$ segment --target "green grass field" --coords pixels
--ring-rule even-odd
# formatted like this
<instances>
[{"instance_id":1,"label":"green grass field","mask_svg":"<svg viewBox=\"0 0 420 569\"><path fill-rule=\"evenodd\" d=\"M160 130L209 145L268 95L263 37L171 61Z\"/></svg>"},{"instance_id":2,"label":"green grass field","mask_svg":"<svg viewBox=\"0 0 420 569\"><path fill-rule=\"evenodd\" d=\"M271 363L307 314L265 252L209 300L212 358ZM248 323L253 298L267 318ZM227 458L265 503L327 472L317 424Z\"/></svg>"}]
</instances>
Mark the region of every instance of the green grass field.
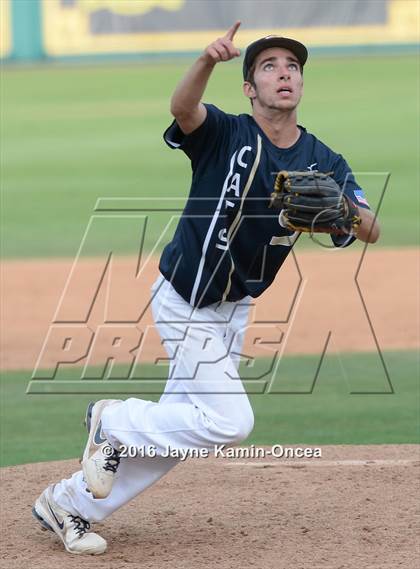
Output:
<instances>
[{"instance_id":1,"label":"green grass field","mask_svg":"<svg viewBox=\"0 0 420 569\"><path fill-rule=\"evenodd\" d=\"M160 63L87 67L44 67L29 69L2 69L1 94L1 183L3 200L2 255L8 257L75 256L96 200L100 197L127 197L186 196L189 187L190 167L182 153L172 151L162 142L162 132L171 120L168 109L171 93L190 62ZM380 246L404 246L418 243L418 79L417 59L409 56L314 58L305 70L305 94L300 108L299 122L333 148L343 154L356 172L365 172L358 176L373 206L378 202L387 171L392 174L380 215L383 231ZM249 112L249 105L241 91L240 64L230 63L217 66L204 99L230 112ZM165 218L164 214L152 224L146 240L146 247L150 250L159 235ZM105 226L90 243L89 254L99 254L108 237ZM118 236L116 246L127 252L133 252L137 245L123 232Z\"/></svg>"},{"instance_id":2,"label":"green grass field","mask_svg":"<svg viewBox=\"0 0 420 569\"><path fill-rule=\"evenodd\" d=\"M377 354L347 354L341 357L341 365L334 356L327 357L312 394L270 394L250 395L256 418L254 431L246 444L281 444L302 443L315 445L334 444L419 443L418 420L419 407L418 356L415 352L389 352L384 354L394 393L389 393L383 374L379 375ZM1 416L2 443L1 448L1 462L3 466L28 462L63 459L80 456L86 436L82 422L87 403L92 399L100 399L101 395L25 395L30 372L7 372L2 379ZM315 357L299 357L288 358L282 371L287 378L281 385L283 391L291 391L294 387L291 379L306 375L309 363L313 369ZM345 376L354 373L354 361L359 369L359 386L350 385ZM357 388L363 391L364 381L366 390L380 391L383 387L384 393L359 395L351 394ZM263 360L258 360L256 372L261 372L266 364ZM147 399L157 400L157 396L146 396ZM372 380L376 377L376 385L372 385Z\"/></svg>"}]
</instances>

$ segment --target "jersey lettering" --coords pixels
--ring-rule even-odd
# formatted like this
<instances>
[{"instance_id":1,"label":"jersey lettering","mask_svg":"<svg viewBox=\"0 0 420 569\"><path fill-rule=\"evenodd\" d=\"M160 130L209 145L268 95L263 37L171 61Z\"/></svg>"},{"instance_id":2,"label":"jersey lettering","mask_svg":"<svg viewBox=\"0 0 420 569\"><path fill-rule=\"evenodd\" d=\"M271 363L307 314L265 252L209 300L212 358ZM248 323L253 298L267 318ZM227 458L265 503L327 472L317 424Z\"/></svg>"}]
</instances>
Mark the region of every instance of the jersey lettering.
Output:
<instances>
[{"instance_id":1,"label":"jersey lettering","mask_svg":"<svg viewBox=\"0 0 420 569\"><path fill-rule=\"evenodd\" d=\"M244 146L239 152L237 161L239 166L245 168L249 165L242 160L242 159L246 151L252 151L252 148L249 146Z\"/></svg>"},{"instance_id":2,"label":"jersey lettering","mask_svg":"<svg viewBox=\"0 0 420 569\"><path fill-rule=\"evenodd\" d=\"M228 249L227 230L228 229L224 228L218 232L218 239L223 243L218 243L216 244L216 248L226 251Z\"/></svg>"},{"instance_id":3,"label":"jersey lettering","mask_svg":"<svg viewBox=\"0 0 420 569\"><path fill-rule=\"evenodd\" d=\"M227 180L230 181L225 193L233 191L236 198L240 198L241 194L240 188L241 180L241 174L237 172L233 173L230 170ZM227 229L224 228L218 232L218 238L219 242L215 245L216 248L224 251L227 251L229 247L228 242ZM252 151L252 147L248 146L244 146L237 152L236 163L243 168L247 168L248 164L243 159L246 152ZM226 198L225 203L225 208L235 208L236 203ZM228 178L232 176L230 180Z\"/></svg>"},{"instance_id":4,"label":"jersey lettering","mask_svg":"<svg viewBox=\"0 0 420 569\"><path fill-rule=\"evenodd\" d=\"M227 192L234 191L236 197L239 198L240 196L240 175L239 173L235 173L232 178L229 186L226 191Z\"/></svg>"}]
</instances>

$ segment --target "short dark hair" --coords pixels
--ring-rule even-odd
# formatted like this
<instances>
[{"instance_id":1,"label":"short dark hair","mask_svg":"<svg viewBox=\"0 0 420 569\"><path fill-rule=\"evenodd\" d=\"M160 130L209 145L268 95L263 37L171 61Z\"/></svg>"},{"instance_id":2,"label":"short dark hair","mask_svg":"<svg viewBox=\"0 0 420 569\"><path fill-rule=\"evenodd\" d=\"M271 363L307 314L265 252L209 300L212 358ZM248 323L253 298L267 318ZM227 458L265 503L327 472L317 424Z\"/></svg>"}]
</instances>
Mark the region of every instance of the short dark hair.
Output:
<instances>
[{"instance_id":1,"label":"short dark hair","mask_svg":"<svg viewBox=\"0 0 420 569\"><path fill-rule=\"evenodd\" d=\"M250 83L254 86L255 85L254 80L254 75L256 67L256 63L255 60L254 60L250 68L248 69L247 74L244 80Z\"/></svg>"}]
</instances>

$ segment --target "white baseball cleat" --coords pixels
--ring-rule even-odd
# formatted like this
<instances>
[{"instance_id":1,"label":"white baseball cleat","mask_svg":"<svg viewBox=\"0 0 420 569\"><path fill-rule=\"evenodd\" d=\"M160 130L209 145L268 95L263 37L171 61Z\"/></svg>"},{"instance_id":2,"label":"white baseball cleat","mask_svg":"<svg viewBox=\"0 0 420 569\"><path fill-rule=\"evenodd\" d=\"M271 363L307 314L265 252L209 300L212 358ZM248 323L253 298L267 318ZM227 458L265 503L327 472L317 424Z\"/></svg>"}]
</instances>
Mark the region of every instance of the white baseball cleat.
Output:
<instances>
[{"instance_id":1,"label":"white baseball cleat","mask_svg":"<svg viewBox=\"0 0 420 569\"><path fill-rule=\"evenodd\" d=\"M40 496L36 501L32 511L33 515L42 526L42 528L56 533L62 541L66 550L70 553L75 554L99 554L104 553L107 547L107 542L100 535L93 533L88 533L90 528L90 523L79 516L74 516L61 508L53 499L53 486L49 486Z\"/></svg>"},{"instance_id":2,"label":"white baseball cleat","mask_svg":"<svg viewBox=\"0 0 420 569\"><path fill-rule=\"evenodd\" d=\"M86 416L86 426L89 434L88 439L81 462L85 481L88 489L92 494L94 498L105 498L110 494L120 460L119 452L114 448L104 436L102 432L101 416L105 407L121 402L120 400L101 400L96 403L92 402L88 405Z\"/></svg>"}]
</instances>

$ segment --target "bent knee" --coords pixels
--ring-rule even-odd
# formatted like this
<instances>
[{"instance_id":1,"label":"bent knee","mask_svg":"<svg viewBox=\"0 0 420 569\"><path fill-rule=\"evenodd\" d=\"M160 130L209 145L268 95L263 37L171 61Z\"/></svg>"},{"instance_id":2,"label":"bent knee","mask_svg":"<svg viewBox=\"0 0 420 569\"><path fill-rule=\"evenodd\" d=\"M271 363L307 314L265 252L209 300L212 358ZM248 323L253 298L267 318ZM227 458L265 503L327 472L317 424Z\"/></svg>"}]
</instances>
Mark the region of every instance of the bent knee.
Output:
<instances>
[{"instance_id":1,"label":"bent knee","mask_svg":"<svg viewBox=\"0 0 420 569\"><path fill-rule=\"evenodd\" d=\"M249 436L253 429L254 425L254 415L251 409L250 412L243 415L234 422L232 424L227 435L229 438L229 444L238 444L242 442Z\"/></svg>"}]
</instances>

